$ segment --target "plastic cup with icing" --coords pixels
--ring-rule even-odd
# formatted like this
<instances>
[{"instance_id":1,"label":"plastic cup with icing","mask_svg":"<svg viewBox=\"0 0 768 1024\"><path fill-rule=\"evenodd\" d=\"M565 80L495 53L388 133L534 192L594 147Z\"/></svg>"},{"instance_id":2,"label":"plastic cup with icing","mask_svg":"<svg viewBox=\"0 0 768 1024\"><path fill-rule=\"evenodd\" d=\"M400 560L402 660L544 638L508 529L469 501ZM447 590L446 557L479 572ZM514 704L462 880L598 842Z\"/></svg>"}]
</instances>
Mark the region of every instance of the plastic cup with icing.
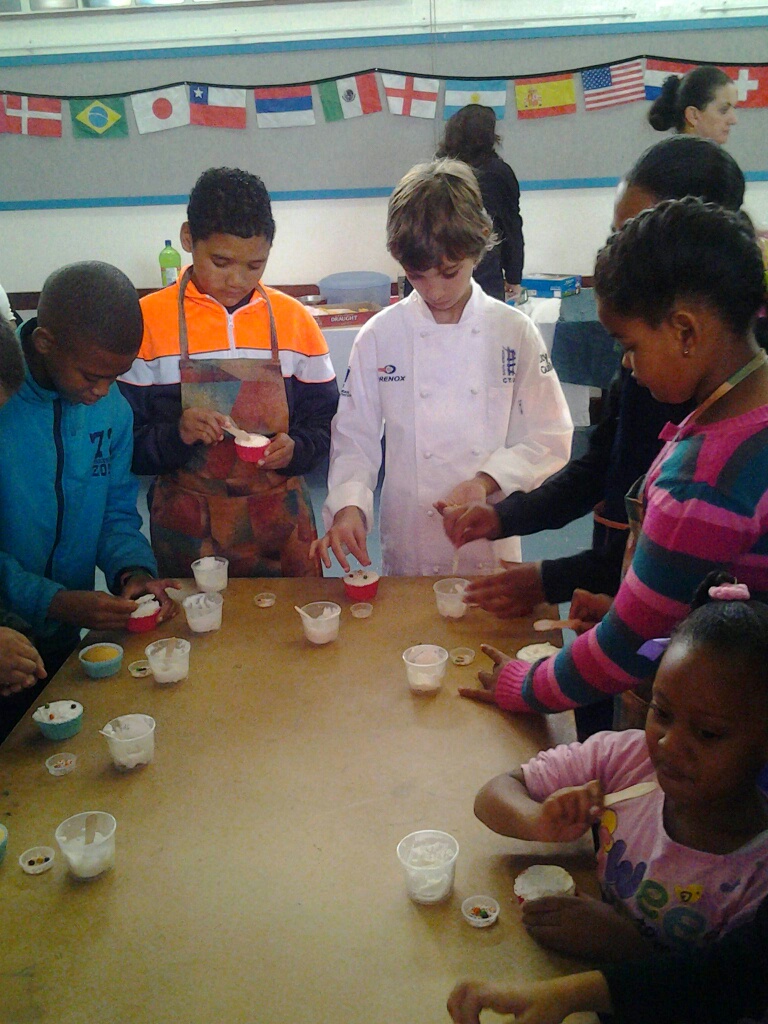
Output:
<instances>
[{"instance_id":1,"label":"plastic cup with icing","mask_svg":"<svg viewBox=\"0 0 768 1024\"><path fill-rule=\"evenodd\" d=\"M376 595L379 583L379 575L371 570L359 569L344 576L344 585L346 597L355 602L370 602Z\"/></svg>"},{"instance_id":2,"label":"plastic cup with icing","mask_svg":"<svg viewBox=\"0 0 768 1024\"><path fill-rule=\"evenodd\" d=\"M205 592L190 595L182 601L189 627L194 632L205 632L217 630L221 627L222 620L223 598L219 592Z\"/></svg>"},{"instance_id":3,"label":"plastic cup with icing","mask_svg":"<svg viewBox=\"0 0 768 1024\"><path fill-rule=\"evenodd\" d=\"M235 439L235 446L237 454L241 460L248 462L257 462L265 456L266 450L271 442L271 439L265 435L257 433L247 433L247 440L241 432Z\"/></svg>"},{"instance_id":4,"label":"plastic cup with icing","mask_svg":"<svg viewBox=\"0 0 768 1024\"><path fill-rule=\"evenodd\" d=\"M150 631L156 627L160 610L160 603L153 594L145 594L137 599L138 606L128 620L127 627L130 632L140 633Z\"/></svg>"},{"instance_id":5,"label":"plastic cup with icing","mask_svg":"<svg viewBox=\"0 0 768 1024\"><path fill-rule=\"evenodd\" d=\"M127 771L152 762L154 754L154 746L155 720L151 716L143 714L128 714L117 717L105 725L101 732L105 736L114 765L120 770Z\"/></svg>"},{"instance_id":6,"label":"plastic cup with icing","mask_svg":"<svg viewBox=\"0 0 768 1024\"><path fill-rule=\"evenodd\" d=\"M566 896L575 894L575 884L571 875L564 869L555 865L535 865L525 870L517 876L514 885L514 893L521 904L548 896Z\"/></svg>"},{"instance_id":7,"label":"plastic cup with icing","mask_svg":"<svg viewBox=\"0 0 768 1024\"><path fill-rule=\"evenodd\" d=\"M210 555L202 557L193 562L191 566L198 589L203 592L218 592L226 589L228 581L228 559L221 556Z\"/></svg>"},{"instance_id":8,"label":"plastic cup with icing","mask_svg":"<svg viewBox=\"0 0 768 1024\"><path fill-rule=\"evenodd\" d=\"M420 830L405 836L397 846L397 855L404 870L408 895L414 902L425 904L438 903L448 898L453 891L456 861L459 853L459 845L455 838L449 834L438 830Z\"/></svg>"},{"instance_id":9,"label":"plastic cup with icing","mask_svg":"<svg viewBox=\"0 0 768 1024\"><path fill-rule=\"evenodd\" d=\"M173 683L183 680L188 676L189 668L190 643L182 638L173 637L156 641L146 647L145 654L151 671L157 683L162 684Z\"/></svg>"},{"instance_id":10,"label":"plastic cup with icing","mask_svg":"<svg viewBox=\"0 0 768 1024\"><path fill-rule=\"evenodd\" d=\"M320 645L334 641L338 636L339 630L341 607L336 603L324 601L310 603L299 609L305 636L312 643Z\"/></svg>"},{"instance_id":11,"label":"plastic cup with icing","mask_svg":"<svg viewBox=\"0 0 768 1024\"><path fill-rule=\"evenodd\" d=\"M99 811L92 811L77 814L64 820L56 829L55 838L73 876L80 879L88 879L96 877L114 866L116 820L110 813Z\"/></svg>"},{"instance_id":12,"label":"plastic cup with icing","mask_svg":"<svg viewBox=\"0 0 768 1024\"><path fill-rule=\"evenodd\" d=\"M428 644L411 646L402 655L406 668L408 682L412 693L428 693L435 692L441 688L442 680L446 670L448 653L445 649L439 646Z\"/></svg>"},{"instance_id":13,"label":"plastic cup with icing","mask_svg":"<svg viewBox=\"0 0 768 1024\"><path fill-rule=\"evenodd\" d=\"M457 620L465 615L468 607L464 601L464 592L470 581L465 579L454 577L438 581L433 586L438 612L444 617Z\"/></svg>"}]
</instances>

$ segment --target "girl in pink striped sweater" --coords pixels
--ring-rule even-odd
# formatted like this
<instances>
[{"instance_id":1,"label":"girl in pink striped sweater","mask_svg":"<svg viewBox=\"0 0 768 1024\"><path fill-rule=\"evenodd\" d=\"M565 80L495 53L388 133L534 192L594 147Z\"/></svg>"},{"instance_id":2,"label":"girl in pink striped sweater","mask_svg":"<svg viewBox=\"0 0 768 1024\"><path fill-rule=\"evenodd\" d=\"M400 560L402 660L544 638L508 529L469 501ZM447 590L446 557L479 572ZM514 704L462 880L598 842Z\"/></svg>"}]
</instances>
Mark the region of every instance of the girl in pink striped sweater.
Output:
<instances>
[{"instance_id":1,"label":"girl in pink striped sweater","mask_svg":"<svg viewBox=\"0 0 768 1024\"><path fill-rule=\"evenodd\" d=\"M676 403L695 399L697 407L678 428L669 424L661 435L667 442L647 475L641 492L643 524L632 562L606 617L558 655L531 665L486 648L495 663L494 671L480 674L483 690L462 690L462 695L492 702L507 710L550 712L581 706L632 689L652 674L653 664L638 651L646 640L667 635L684 616L698 581L709 571L723 568L747 584L754 597L768 600L768 362L752 336L753 320L765 297L762 260L751 223L742 215L691 198L665 202L633 219L611 237L596 259L595 283L600 319L624 350L624 363L658 401Z\"/></svg>"}]
</instances>

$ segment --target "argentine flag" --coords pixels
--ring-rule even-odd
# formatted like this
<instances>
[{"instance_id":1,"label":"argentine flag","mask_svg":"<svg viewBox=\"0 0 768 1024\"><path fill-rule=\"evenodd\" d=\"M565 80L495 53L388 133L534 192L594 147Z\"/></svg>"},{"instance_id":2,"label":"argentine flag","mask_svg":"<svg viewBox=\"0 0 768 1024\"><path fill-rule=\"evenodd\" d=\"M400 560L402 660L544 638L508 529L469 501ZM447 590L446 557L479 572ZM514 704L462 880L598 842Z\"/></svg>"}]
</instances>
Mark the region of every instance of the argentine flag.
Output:
<instances>
[{"instance_id":1,"label":"argentine flag","mask_svg":"<svg viewBox=\"0 0 768 1024\"><path fill-rule=\"evenodd\" d=\"M486 80L447 80L445 84L444 111L444 116L446 120L463 107L473 103L491 107L500 121L505 115L507 84L506 80Z\"/></svg>"}]
</instances>

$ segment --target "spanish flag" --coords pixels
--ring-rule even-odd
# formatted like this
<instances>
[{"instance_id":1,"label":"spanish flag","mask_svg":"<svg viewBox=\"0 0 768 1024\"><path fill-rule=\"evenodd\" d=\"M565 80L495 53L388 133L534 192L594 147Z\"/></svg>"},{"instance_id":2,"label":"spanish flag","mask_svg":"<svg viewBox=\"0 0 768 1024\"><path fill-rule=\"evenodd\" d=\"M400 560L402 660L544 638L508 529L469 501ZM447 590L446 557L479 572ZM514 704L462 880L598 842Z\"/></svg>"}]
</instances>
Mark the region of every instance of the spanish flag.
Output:
<instances>
[{"instance_id":1,"label":"spanish flag","mask_svg":"<svg viewBox=\"0 0 768 1024\"><path fill-rule=\"evenodd\" d=\"M527 78L515 81L514 85L518 119L527 119L568 114L575 114L576 108L574 78L572 74L559 74L550 76Z\"/></svg>"}]
</instances>

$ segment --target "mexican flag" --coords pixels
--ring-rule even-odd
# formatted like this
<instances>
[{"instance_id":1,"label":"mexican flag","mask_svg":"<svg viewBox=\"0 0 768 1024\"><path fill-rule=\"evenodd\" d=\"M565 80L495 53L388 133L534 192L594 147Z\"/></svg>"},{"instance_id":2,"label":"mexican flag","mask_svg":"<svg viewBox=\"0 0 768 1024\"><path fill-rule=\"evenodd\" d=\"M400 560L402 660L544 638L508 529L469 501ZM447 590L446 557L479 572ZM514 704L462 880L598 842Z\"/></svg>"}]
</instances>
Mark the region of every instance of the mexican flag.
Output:
<instances>
[{"instance_id":1,"label":"mexican flag","mask_svg":"<svg viewBox=\"0 0 768 1024\"><path fill-rule=\"evenodd\" d=\"M370 73L319 83L318 87L324 115L326 121L337 121L377 112L382 110L375 73Z\"/></svg>"}]
</instances>

